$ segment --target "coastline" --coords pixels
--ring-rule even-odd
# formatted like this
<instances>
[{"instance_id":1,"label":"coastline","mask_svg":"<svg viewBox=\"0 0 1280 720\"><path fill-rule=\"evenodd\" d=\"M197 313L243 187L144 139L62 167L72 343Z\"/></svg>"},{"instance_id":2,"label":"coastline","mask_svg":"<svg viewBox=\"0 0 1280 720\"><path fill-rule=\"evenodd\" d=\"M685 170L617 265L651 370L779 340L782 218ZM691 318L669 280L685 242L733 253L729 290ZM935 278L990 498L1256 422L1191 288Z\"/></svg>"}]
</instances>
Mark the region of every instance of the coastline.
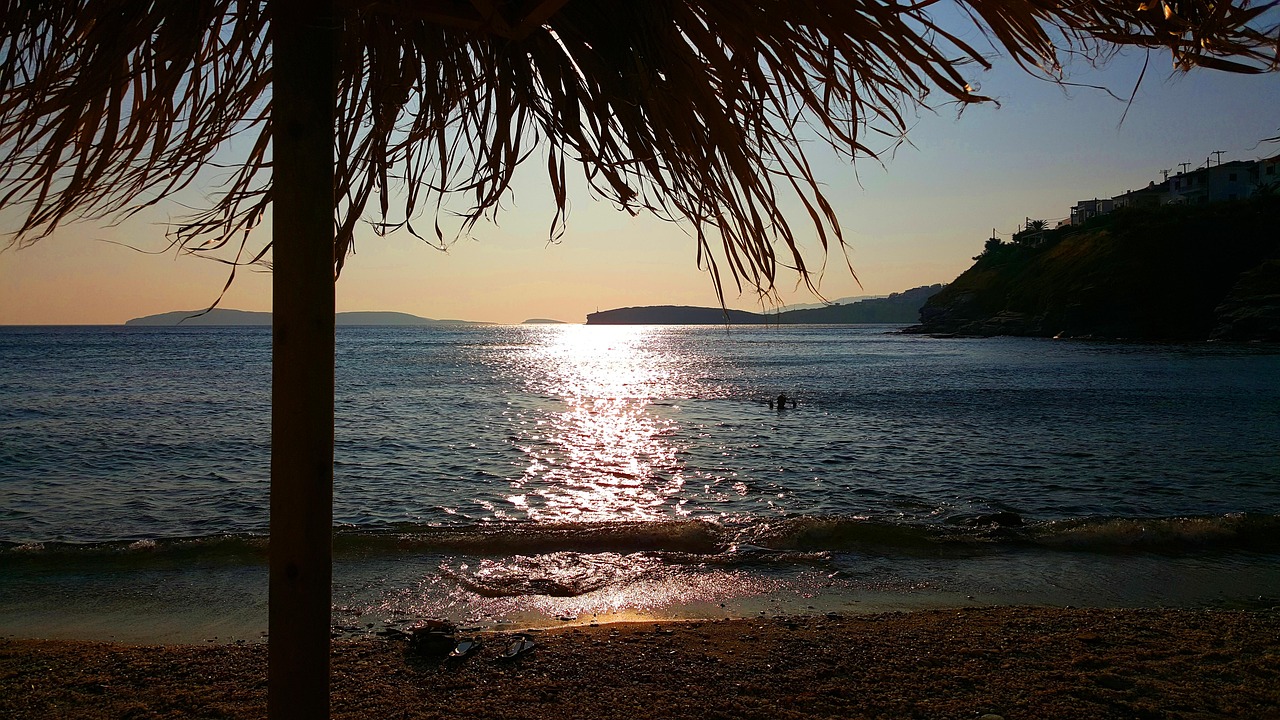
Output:
<instances>
[{"instance_id":1,"label":"coastline","mask_svg":"<svg viewBox=\"0 0 1280 720\"><path fill-rule=\"evenodd\" d=\"M1280 609L1253 611L1143 609L1087 609L1001 606L842 616L772 617L567 627L534 633L537 649L511 662L497 659L511 634L486 633L484 646L468 659L443 661L411 652L405 642L376 639L340 640L333 644L333 718L424 718L444 716L610 718L661 717L677 718L882 717L976 718L991 714L1007 718L1280 718ZM0 715L9 718L207 717L256 718L265 715L265 645L253 644L131 646L80 641L0 640Z\"/></svg>"}]
</instances>

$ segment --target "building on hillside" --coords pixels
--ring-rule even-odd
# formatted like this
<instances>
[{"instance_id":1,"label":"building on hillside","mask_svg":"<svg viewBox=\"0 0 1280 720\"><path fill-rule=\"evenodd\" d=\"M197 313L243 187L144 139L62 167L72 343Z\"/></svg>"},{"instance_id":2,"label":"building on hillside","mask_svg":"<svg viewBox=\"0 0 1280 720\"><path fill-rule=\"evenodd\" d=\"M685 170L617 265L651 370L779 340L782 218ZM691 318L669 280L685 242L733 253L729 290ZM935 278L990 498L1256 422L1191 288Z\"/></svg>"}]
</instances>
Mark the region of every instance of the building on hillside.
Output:
<instances>
[{"instance_id":1,"label":"building on hillside","mask_svg":"<svg viewBox=\"0 0 1280 720\"><path fill-rule=\"evenodd\" d=\"M1244 199L1260 191L1280 192L1280 154L1268 158L1246 161L1233 161L1216 165L1208 165L1192 171L1178 173L1160 183L1150 182L1147 187L1123 193L1112 198L1079 201L1070 210L1070 217L1056 226L1077 225L1097 216L1122 208L1153 207L1164 204L1196 204Z\"/></svg>"},{"instance_id":2,"label":"building on hillside","mask_svg":"<svg viewBox=\"0 0 1280 720\"><path fill-rule=\"evenodd\" d=\"M1115 209L1126 208L1156 207L1164 203L1167 195L1170 182L1166 181L1158 184L1153 181L1146 187L1128 192L1112 197L1112 204Z\"/></svg>"},{"instance_id":3,"label":"building on hillside","mask_svg":"<svg viewBox=\"0 0 1280 720\"><path fill-rule=\"evenodd\" d=\"M1083 200L1078 202L1071 208L1069 225L1078 225L1094 217L1112 212L1114 206L1111 198L1101 199L1096 198L1092 200Z\"/></svg>"},{"instance_id":4,"label":"building on hillside","mask_svg":"<svg viewBox=\"0 0 1280 720\"><path fill-rule=\"evenodd\" d=\"M1274 156L1256 161L1256 166L1253 168L1251 176L1255 183L1254 191L1259 190L1263 186L1274 186L1280 183L1280 153Z\"/></svg>"},{"instance_id":5,"label":"building on hillside","mask_svg":"<svg viewBox=\"0 0 1280 720\"><path fill-rule=\"evenodd\" d=\"M1233 161L1226 163L1205 167L1192 171L1175 175L1169 179L1168 203L1197 204L1243 199L1253 194L1259 181L1260 166L1266 161Z\"/></svg>"}]
</instances>

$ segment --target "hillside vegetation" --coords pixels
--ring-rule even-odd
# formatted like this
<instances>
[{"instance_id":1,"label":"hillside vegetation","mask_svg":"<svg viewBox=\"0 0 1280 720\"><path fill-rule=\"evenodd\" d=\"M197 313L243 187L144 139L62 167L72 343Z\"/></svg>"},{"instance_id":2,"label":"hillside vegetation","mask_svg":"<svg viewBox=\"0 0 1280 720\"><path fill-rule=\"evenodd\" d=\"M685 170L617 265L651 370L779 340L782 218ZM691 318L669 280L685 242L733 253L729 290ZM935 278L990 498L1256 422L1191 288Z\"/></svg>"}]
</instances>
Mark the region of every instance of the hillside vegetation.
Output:
<instances>
[{"instance_id":1,"label":"hillside vegetation","mask_svg":"<svg viewBox=\"0 0 1280 720\"><path fill-rule=\"evenodd\" d=\"M1268 195L1241 201L1203 205L1119 210L1081 225L1038 233L1023 232L1012 243L989 242L973 266L925 304L920 314L922 324L911 331L942 334L1095 337L1153 340L1280 340L1280 196Z\"/></svg>"}]
</instances>

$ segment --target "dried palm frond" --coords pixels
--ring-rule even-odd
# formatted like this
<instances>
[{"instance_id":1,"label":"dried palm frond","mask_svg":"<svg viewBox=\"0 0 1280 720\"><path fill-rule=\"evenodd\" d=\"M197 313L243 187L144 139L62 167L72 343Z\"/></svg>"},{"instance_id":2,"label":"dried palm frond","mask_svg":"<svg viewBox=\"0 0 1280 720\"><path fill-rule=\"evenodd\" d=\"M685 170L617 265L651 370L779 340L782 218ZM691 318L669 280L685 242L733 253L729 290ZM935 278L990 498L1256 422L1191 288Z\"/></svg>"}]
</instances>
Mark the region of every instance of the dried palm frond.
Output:
<instances>
[{"instance_id":1,"label":"dried palm frond","mask_svg":"<svg viewBox=\"0 0 1280 720\"><path fill-rule=\"evenodd\" d=\"M797 200L823 249L844 244L837 216L807 161L803 139L815 135L848 156L876 155L876 143L902 137L911 111L933 94L962 103L987 101L967 83L970 67L988 66L982 51L962 39L968 28L944 28L935 18L939 0L905 3L870 0L647 0L640 2L545 0L343 0L338 19L342 44L338 70L334 269L339 273L362 217L380 232L412 227L415 217L437 218L427 237L448 242L438 218L448 196L467 197L461 232L498 208L521 161L543 153L555 199L549 235L562 233L570 164L579 163L592 190L621 207L687 223L720 293L720 262L737 282L768 292L781 264L809 275L792 222L779 208ZM0 19L0 205L22 209L12 243L32 243L71 218L113 218L138 211L190 185L201 171L219 170L232 140L234 161L210 207L175 226L174 241L192 252L245 243L272 200L270 4L239 0L5 0ZM1254 26L1268 6L1237 0L964 0L953 4L999 49L1026 69L1055 75L1063 54L1124 46L1169 49L1177 66L1255 72L1276 68L1276 32ZM262 260L267 246L243 257Z\"/></svg>"}]
</instances>

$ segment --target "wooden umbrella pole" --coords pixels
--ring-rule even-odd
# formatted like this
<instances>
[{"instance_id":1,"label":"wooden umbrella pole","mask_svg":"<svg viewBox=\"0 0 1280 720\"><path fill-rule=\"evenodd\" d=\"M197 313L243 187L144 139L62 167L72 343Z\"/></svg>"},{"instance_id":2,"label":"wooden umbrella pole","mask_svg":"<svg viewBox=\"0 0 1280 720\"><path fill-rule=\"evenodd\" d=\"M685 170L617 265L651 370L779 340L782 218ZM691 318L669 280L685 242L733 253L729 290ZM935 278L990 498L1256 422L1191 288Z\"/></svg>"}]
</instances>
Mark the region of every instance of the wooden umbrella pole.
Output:
<instances>
[{"instance_id":1,"label":"wooden umbrella pole","mask_svg":"<svg viewBox=\"0 0 1280 720\"><path fill-rule=\"evenodd\" d=\"M334 235L334 140L336 32L332 0L272 0L270 24L273 58L272 142L273 146L273 337L268 702L269 718L328 718L335 338Z\"/></svg>"}]
</instances>

